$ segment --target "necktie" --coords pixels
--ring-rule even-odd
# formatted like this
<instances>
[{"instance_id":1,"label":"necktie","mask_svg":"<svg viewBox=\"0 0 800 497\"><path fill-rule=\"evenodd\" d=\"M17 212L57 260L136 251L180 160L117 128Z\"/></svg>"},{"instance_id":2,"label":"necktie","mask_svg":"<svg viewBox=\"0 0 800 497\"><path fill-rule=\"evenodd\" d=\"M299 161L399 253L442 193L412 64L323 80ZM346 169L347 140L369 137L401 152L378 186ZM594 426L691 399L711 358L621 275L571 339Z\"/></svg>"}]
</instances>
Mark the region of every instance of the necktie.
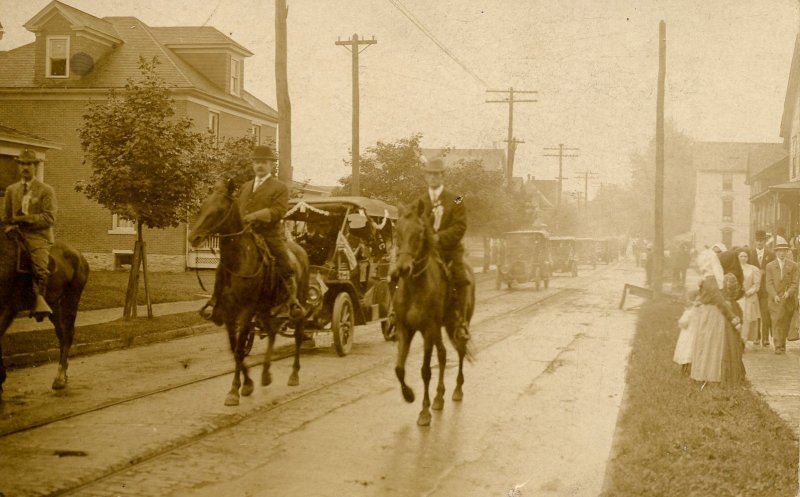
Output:
<instances>
[{"instance_id":1,"label":"necktie","mask_svg":"<svg viewBox=\"0 0 800 497\"><path fill-rule=\"evenodd\" d=\"M28 185L27 183L23 183L23 195L27 195L28 191Z\"/></svg>"},{"instance_id":2,"label":"necktie","mask_svg":"<svg viewBox=\"0 0 800 497\"><path fill-rule=\"evenodd\" d=\"M264 180L264 178L258 179L260 178L256 178L254 182L253 191L254 192L260 187Z\"/></svg>"}]
</instances>

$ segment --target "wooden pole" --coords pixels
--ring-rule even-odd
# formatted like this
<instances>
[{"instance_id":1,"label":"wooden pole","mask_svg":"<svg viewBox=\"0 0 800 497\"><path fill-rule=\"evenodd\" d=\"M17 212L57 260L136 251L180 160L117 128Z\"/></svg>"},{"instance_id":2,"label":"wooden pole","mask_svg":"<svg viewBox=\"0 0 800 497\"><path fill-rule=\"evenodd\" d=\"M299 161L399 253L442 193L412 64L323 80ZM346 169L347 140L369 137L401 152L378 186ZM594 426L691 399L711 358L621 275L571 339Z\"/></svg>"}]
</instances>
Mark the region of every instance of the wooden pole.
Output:
<instances>
[{"instance_id":1,"label":"wooden pole","mask_svg":"<svg viewBox=\"0 0 800 497\"><path fill-rule=\"evenodd\" d=\"M148 319L153 319L153 313L151 301L148 274L146 251L146 246L145 242L141 242L141 251L140 249L141 257L144 285L146 306L147 310L147 315Z\"/></svg>"},{"instance_id":2,"label":"wooden pole","mask_svg":"<svg viewBox=\"0 0 800 497\"><path fill-rule=\"evenodd\" d=\"M288 7L285 0L276 0L275 7L275 31L276 35L275 56L276 97L279 117L278 136L278 148L280 156L280 163L278 177L286 183L290 183L293 178L291 135L291 105L288 84L287 27Z\"/></svg>"},{"instance_id":3,"label":"wooden pole","mask_svg":"<svg viewBox=\"0 0 800 497\"><path fill-rule=\"evenodd\" d=\"M664 245L663 214L664 171L664 103L666 60L666 28L664 20L659 22L659 62L657 96L656 137L655 205L654 210L655 216L653 258L651 281L655 298L659 297L662 292L662 288Z\"/></svg>"}]
</instances>

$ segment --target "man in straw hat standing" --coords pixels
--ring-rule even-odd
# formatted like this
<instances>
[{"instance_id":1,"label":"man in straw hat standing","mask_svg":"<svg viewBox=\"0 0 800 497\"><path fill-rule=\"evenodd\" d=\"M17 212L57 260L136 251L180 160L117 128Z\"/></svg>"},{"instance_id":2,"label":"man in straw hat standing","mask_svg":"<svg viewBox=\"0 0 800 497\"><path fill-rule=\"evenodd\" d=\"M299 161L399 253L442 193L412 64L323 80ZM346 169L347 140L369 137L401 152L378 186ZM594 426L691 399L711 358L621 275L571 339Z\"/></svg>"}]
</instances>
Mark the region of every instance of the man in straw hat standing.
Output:
<instances>
[{"instance_id":1,"label":"man in straw hat standing","mask_svg":"<svg viewBox=\"0 0 800 497\"><path fill-rule=\"evenodd\" d=\"M787 255L789 247L785 240L775 245L776 260L768 264L766 268L766 284L769 301L769 311L772 323L773 344L775 349L775 354L784 354L788 331L792 316L796 306L798 283L798 269L796 264L788 259Z\"/></svg>"},{"instance_id":2,"label":"man in straw hat standing","mask_svg":"<svg viewBox=\"0 0 800 497\"><path fill-rule=\"evenodd\" d=\"M464 251L462 240L466 230L466 211L461 198L444 188L444 161L440 158L436 158L424 163L423 171L428 188L426 193L420 197L425 207L425 214L431 223L434 231L434 238L444 262L450 266L450 279L456 290L456 337L466 341L470 339L466 317L466 310L470 281L467 276L463 261Z\"/></svg>"},{"instance_id":3,"label":"man in straw hat standing","mask_svg":"<svg viewBox=\"0 0 800 497\"><path fill-rule=\"evenodd\" d=\"M54 241L53 230L57 208L56 198L53 188L35 178L36 168L40 161L32 150L25 149L16 160L21 180L7 187L4 202L3 220L7 232L15 228L19 229L32 261L33 289L36 298L32 316L40 321L53 312L45 300L49 272L48 268L50 249Z\"/></svg>"}]
</instances>

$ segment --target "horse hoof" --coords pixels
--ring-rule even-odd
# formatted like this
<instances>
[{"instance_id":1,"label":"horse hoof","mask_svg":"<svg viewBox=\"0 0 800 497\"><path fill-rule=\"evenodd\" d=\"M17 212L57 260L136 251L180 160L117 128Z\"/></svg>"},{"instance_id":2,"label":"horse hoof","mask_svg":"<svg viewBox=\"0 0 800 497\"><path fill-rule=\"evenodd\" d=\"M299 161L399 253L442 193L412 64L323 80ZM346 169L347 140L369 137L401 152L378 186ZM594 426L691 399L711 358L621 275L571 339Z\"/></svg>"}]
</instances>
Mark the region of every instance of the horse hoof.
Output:
<instances>
[{"instance_id":1,"label":"horse hoof","mask_svg":"<svg viewBox=\"0 0 800 497\"><path fill-rule=\"evenodd\" d=\"M241 393L244 396L248 396L252 394L254 390L254 386L252 380L247 379L244 383Z\"/></svg>"},{"instance_id":2,"label":"horse hoof","mask_svg":"<svg viewBox=\"0 0 800 497\"><path fill-rule=\"evenodd\" d=\"M261 385L263 386L267 386L271 384L272 380L271 374L267 371L263 371L262 373L261 380Z\"/></svg>"},{"instance_id":3,"label":"horse hoof","mask_svg":"<svg viewBox=\"0 0 800 497\"><path fill-rule=\"evenodd\" d=\"M239 395L231 392L226 397L224 404L226 406L238 406L239 404Z\"/></svg>"},{"instance_id":4,"label":"horse hoof","mask_svg":"<svg viewBox=\"0 0 800 497\"><path fill-rule=\"evenodd\" d=\"M402 392L404 400L409 403L413 403L415 399L415 397L412 389L406 386L402 386Z\"/></svg>"},{"instance_id":5,"label":"horse hoof","mask_svg":"<svg viewBox=\"0 0 800 497\"><path fill-rule=\"evenodd\" d=\"M444 404L443 398L437 396L434 400L431 408L434 410L443 410Z\"/></svg>"},{"instance_id":6,"label":"horse hoof","mask_svg":"<svg viewBox=\"0 0 800 497\"><path fill-rule=\"evenodd\" d=\"M454 401L462 401L463 399L463 392L459 389L458 389L453 392L452 399Z\"/></svg>"},{"instance_id":7,"label":"horse hoof","mask_svg":"<svg viewBox=\"0 0 800 497\"><path fill-rule=\"evenodd\" d=\"M425 411L424 411L420 413L420 414L417 422L418 426L429 426L431 422L431 416L429 412Z\"/></svg>"},{"instance_id":8,"label":"horse hoof","mask_svg":"<svg viewBox=\"0 0 800 497\"><path fill-rule=\"evenodd\" d=\"M299 376L295 374L291 374L287 384L289 386L296 386L300 385Z\"/></svg>"},{"instance_id":9,"label":"horse hoof","mask_svg":"<svg viewBox=\"0 0 800 497\"><path fill-rule=\"evenodd\" d=\"M52 385L52 389L55 390L63 390L66 386L66 382L67 384L66 378L61 378L57 377L53 382Z\"/></svg>"}]
</instances>

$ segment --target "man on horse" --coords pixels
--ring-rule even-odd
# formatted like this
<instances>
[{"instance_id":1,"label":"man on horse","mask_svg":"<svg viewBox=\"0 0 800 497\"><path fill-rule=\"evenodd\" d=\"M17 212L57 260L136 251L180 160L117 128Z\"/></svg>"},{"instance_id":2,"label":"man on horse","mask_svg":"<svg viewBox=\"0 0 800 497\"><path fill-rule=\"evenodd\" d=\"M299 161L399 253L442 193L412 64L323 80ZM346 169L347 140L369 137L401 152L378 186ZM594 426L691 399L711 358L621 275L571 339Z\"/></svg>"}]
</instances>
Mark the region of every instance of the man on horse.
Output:
<instances>
[{"instance_id":1,"label":"man on horse","mask_svg":"<svg viewBox=\"0 0 800 497\"><path fill-rule=\"evenodd\" d=\"M16 160L21 180L8 186L5 193L3 219L6 233L16 228L21 233L25 247L30 254L33 276L33 289L36 299L32 314L39 322L53 311L45 300L49 272L48 267L49 263L50 247L54 243L53 228L57 206L55 194L52 187L35 178L36 168L40 161L32 150L25 149Z\"/></svg>"},{"instance_id":2,"label":"man on horse","mask_svg":"<svg viewBox=\"0 0 800 497\"><path fill-rule=\"evenodd\" d=\"M288 209L288 187L272 173L277 161L277 156L271 147L264 145L255 146L252 154L254 179L243 184L239 192L238 207L243 222L251 227L253 232L262 238L275 260L275 264L278 275L284 283L288 296L289 315L294 319L301 319L306 312L297 299L297 280L289 259L289 255L285 240L285 235L281 222ZM218 267L214 293L206 307L213 307L210 319L216 323L222 323L222 315L216 306L222 286L220 270Z\"/></svg>"},{"instance_id":3,"label":"man on horse","mask_svg":"<svg viewBox=\"0 0 800 497\"><path fill-rule=\"evenodd\" d=\"M466 211L461 198L450 191L444 188L444 164L442 159L437 158L426 162L423 171L428 188L426 193L421 196L421 200L425 206L424 215L432 225L435 234L434 239L444 263L450 267L449 271L451 282L455 288L456 330L456 336L466 341L470 339L467 320L465 318L470 281L463 263L464 251L462 240L466 230Z\"/></svg>"}]
</instances>

